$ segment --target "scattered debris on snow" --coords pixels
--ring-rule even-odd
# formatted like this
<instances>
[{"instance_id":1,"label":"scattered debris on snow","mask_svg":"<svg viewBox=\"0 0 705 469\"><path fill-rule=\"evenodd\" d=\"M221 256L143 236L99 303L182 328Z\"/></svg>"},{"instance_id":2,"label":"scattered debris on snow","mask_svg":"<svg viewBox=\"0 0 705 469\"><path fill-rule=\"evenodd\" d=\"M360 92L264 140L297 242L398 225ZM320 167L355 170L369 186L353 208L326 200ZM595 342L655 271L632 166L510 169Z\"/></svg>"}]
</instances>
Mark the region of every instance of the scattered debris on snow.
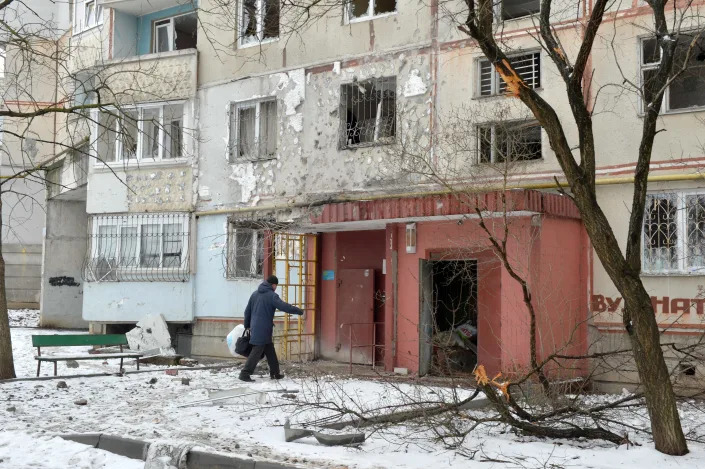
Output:
<instances>
[{"instance_id":1,"label":"scattered debris on snow","mask_svg":"<svg viewBox=\"0 0 705 469\"><path fill-rule=\"evenodd\" d=\"M171 346L171 339L166 322L161 314L148 314L135 325L137 326L125 334L131 351L145 351L145 356L154 354L167 355L174 355L175 352Z\"/></svg>"}]
</instances>

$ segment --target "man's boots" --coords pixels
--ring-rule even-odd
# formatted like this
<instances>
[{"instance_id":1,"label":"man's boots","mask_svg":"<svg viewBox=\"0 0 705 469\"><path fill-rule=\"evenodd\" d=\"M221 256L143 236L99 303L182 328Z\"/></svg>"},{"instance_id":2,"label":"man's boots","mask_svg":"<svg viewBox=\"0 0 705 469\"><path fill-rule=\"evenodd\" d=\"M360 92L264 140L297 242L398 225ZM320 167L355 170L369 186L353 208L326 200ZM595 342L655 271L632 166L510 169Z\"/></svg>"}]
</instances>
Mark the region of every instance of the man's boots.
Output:
<instances>
[{"instance_id":1,"label":"man's boots","mask_svg":"<svg viewBox=\"0 0 705 469\"><path fill-rule=\"evenodd\" d=\"M275 380L279 380L284 378L284 375L280 373L276 374L270 374L270 378Z\"/></svg>"},{"instance_id":2,"label":"man's boots","mask_svg":"<svg viewBox=\"0 0 705 469\"><path fill-rule=\"evenodd\" d=\"M249 374L240 373L239 376L239 380L246 382L253 382L256 380L253 380Z\"/></svg>"}]
</instances>

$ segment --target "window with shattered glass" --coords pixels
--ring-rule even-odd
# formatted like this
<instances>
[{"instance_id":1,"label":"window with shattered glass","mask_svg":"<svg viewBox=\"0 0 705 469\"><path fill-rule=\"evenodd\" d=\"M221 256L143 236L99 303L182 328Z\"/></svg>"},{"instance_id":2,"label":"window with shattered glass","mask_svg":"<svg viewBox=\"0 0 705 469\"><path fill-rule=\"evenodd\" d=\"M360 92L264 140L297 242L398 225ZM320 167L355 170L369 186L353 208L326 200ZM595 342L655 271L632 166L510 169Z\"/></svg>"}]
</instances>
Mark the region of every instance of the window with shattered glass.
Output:
<instances>
[{"instance_id":1,"label":"window with shattered glass","mask_svg":"<svg viewBox=\"0 0 705 469\"><path fill-rule=\"evenodd\" d=\"M340 148L347 148L375 144L393 143L396 135L396 77L383 77L341 85L340 134Z\"/></svg>"},{"instance_id":2,"label":"window with shattered glass","mask_svg":"<svg viewBox=\"0 0 705 469\"><path fill-rule=\"evenodd\" d=\"M348 20L352 21L360 19L367 19L391 13L396 12L397 4L396 0L350 0L346 7Z\"/></svg>"},{"instance_id":3,"label":"window with shattered glass","mask_svg":"<svg viewBox=\"0 0 705 469\"><path fill-rule=\"evenodd\" d=\"M259 43L265 41L275 39L279 37L280 20L280 5L279 0L240 0L240 15L238 40L238 44L242 46Z\"/></svg>"}]
</instances>

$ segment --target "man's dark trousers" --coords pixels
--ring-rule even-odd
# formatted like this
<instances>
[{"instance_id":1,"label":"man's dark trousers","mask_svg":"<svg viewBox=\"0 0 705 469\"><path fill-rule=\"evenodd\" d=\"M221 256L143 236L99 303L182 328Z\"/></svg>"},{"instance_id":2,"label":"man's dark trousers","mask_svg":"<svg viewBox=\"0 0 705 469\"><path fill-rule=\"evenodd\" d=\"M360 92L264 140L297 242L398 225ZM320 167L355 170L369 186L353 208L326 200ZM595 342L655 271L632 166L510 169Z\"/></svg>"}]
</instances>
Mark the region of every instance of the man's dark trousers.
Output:
<instances>
[{"instance_id":1,"label":"man's dark trousers","mask_svg":"<svg viewBox=\"0 0 705 469\"><path fill-rule=\"evenodd\" d=\"M279 363L273 343L261 345L254 345L249 356L248 357L244 367L241 371L241 375L246 376L250 376L254 371L259 361L265 356L266 356L269 367L270 376L276 376L280 374L280 370Z\"/></svg>"}]
</instances>

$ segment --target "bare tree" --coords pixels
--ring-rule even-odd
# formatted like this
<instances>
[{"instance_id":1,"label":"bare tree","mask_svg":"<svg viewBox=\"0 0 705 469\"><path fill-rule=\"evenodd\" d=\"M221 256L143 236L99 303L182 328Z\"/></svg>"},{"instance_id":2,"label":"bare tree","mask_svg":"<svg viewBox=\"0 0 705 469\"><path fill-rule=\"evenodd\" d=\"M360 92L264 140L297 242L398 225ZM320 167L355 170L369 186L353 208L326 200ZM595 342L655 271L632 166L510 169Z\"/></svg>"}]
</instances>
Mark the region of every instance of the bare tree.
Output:
<instances>
[{"instance_id":1,"label":"bare tree","mask_svg":"<svg viewBox=\"0 0 705 469\"><path fill-rule=\"evenodd\" d=\"M176 129L153 115L134 113L134 106L139 102L169 99L176 88L183 89L184 77L170 75L159 67L159 61L135 62L113 58L104 53L100 28L89 32L86 40L71 36L71 29L56 22L51 9L36 8L36 3L29 0L7 0L0 3L0 30L5 70L0 99L0 116L3 120L2 134L3 142L1 155L4 168L11 168L0 180L0 215L7 195L12 193L23 203L42 211L45 201L31 192L18 190L18 181L60 192L64 185L50 176L50 170L59 159L70 157L73 161L84 162L82 172L87 172L88 160L92 159L106 166L119 181L127 185L115 171L116 163L126 165L134 157L140 135L149 151L169 145L183 147L182 137L191 131L181 125ZM0 245L0 380L15 377L7 304L5 265ZM118 140L122 145L124 157L116 160L115 144ZM59 4L59 8L68 8L68 4Z\"/></svg>"}]
</instances>

